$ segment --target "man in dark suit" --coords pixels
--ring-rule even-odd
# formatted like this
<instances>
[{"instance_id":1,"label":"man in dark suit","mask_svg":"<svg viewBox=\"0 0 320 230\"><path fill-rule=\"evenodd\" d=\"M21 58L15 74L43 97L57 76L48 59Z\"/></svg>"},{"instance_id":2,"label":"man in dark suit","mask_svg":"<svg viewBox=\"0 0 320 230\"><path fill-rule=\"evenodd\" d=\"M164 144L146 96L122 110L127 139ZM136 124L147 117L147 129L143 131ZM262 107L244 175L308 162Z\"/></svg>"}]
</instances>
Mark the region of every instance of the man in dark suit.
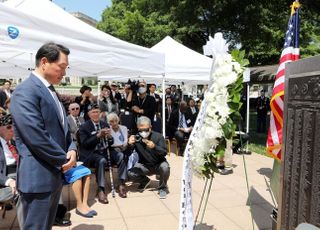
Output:
<instances>
[{"instance_id":1,"label":"man in dark suit","mask_svg":"<svg viewBox=\"0 0 320 230\"><path fill-rule=\"evenodd\" d=\"M171 115L174 109L173 105L172 104L172 99L171 97L167 97L166 99L165 114L166 135L166 136L170 136L170 132L169 121Z\"/></svg>"},{"instance_id":2,"label":"man in dark suit","mask_svg":"<svg viewBox=\"0 0 320 230\"><path fill-rule=\"evenodd\" d=\"M156 85L154 84L150 84L149 89L149 95L153 97L154 97L154 98L156 102L156 107L155 112L157 113L161 113L162 109L162 100L159 94L155 93L156 89Z\"/></svg>"},{"instance_id":3,"label":"man in dark suit","mask_svg":"<svg viewBox=\"0 0 320 230\"><path fill-rule=\"evenodd\" d=\"M3 87L3 88L0 92L0 107L4 108L5 107L5 103L8 98L10 98L13 91L9 88L11 88L11 81L7 80L5 80Z\"/></svg>"},{"instance_id":4,"label":"man in dark suit","mask_svg":"<svg viewBox=\"0 0 320 230\"><path fill-rule=\"evenodd\" d=\"M20 199L18 202L17 210L20 229L51 229L53 224L62 188L62 182L63 173L73 167L76 162L76 146L72 141L67 122L66 114L52 84L59 84L66 72L65 72L68 65L68 59L69 49L61 45L53 43L46 43L36 52L36 68L27 79L18 85L11 98L11 111L14 122L16 140L16 144L19 154L19 165L17 173L18 190L20 194Z\"/></svg>"},{"instance_id":5,"label":"man in dark suit","mask_svg":"<svg viewBox=\"0 0 320 230\"><path fill-rule=\"evenodd\" d=\"M183 155L185 145L184 141L185 137L189 137L193 127L192 126L192 121L190 116L189 118L187 113L186 115L187 106L187 104L185 101L181 101L179 107L179 109L174 111L171 115L169 121L170 134L170 138L175 137L178 143L179 151L180 151L180 155Z\"/></svg>"},{"instance_id":6,"label":"man in dark suit","mask_svg":"<svg viewBox=\"0 0 320 230\"><path fill-rule=\"evenodd\" d=\"M191 126L193 127L195 123L197 116L199 112L199 110L195 105L195 100L191 98L192 99L189 99L188 105L189 105L186 112L186 116L190 118L191 120Z\"/></svg>"},{"instance_id":7,"label":"man in dark suit","mask_svg":"<svg viewBox=\"0 0 320 230\"><path fill-rule=\"evenodd\" d=\"M69 106L68 111L69 109L69 114L67 118L68 120L68 124L71 135L74 142L77 142L77 133L79 129L80 126L85 122L83 117L80 117L79 115L80 111L80 107L78 103L71 103Z\"/></svg>"},{"instance_id":8,"label":"man in dark suit","mask_svg":"<svg viewBox=\"0 0 320 230\"><path fill-rule=\"evenodd\" d=\"M167 154L167 149L165 143L164 137L159 133L151 130L151 122L149 118L144 116L140 116L137 121L138 132L139 138L133 135L129 137L128 143L130 147L135 149L139 156L139 161L128 172L129 179L134 181L140 183L138 188L141 193L147 188L150 183L150 180L147 176L155 174L160 176L159 185L159 193L160 199L165 199L167 194L167 182L169 178L170 174L170 167L165 157Z\"/></svg>"},{"instance_id":9,"label":"man in dark suit","mask_svg":"<svg viewBox=\"0 0 320 230\"><path fill-rule=\"evenodd\" d=\"M112 83L111 86L111 91L112 95L115 100L115 102L118 102L119 103L121 99L121 95L118 89L118 85L116 83Z\"/></svg>"},{"instance_id":10,"label":"man in dark suit","mask_svg":"<svg viewBox=\"0 0 320 230\"><path fill-rule=\"evenodd\" d=\"M15 181L16 173L16 165L17 161L16 157L18 157L17 152L11 152L10 147L11 143L7 143L13 138L13 131L11 115L6 115L0 119L0 138L1 142L0 149L0 202L6 202L12 199L16 191L16 179Z\"/></svg>"},{"instance_id":11,"label":"man in dark suit","mask_svg":"<svg viewBox=\"0 0 320 230\"><path fill-rule=\"evenodd\" d=\"M99 202L105 204L109 203L105 191L105 168L108 164L107 149L113 144L113 140L109 126L105 121L99 120L100 110L97 104L91 104L88 108L89 112L88 113L90 120L86 121L83 125L81 125L79 130L80 136L80 160L83 161L85 166L90 167L94 167L96 170L96 179L98 186L98 194L97 192ZM124 198L126 197L125 182L127 178L127 171L126 164L124 160L124 154L116 152L111 152L111 163L114 163L118 165L118 170L119 196Z\"/></svg>"},{"instance_id":12,"label":"man in dark suit","mask_svg":"<svg viewBox=\"0 0 320 230\"><path fill-rule=\"evenodd\" d=\"M265 96L265 94L264 90L261 90L260 93L261 93L259 97L258 97L256 101L257 119L257 133L265 133L267 129L266 126L267 120L267 116L268 112L270 109L270 102L269 98Z\"/></svg>"}]
</instances>

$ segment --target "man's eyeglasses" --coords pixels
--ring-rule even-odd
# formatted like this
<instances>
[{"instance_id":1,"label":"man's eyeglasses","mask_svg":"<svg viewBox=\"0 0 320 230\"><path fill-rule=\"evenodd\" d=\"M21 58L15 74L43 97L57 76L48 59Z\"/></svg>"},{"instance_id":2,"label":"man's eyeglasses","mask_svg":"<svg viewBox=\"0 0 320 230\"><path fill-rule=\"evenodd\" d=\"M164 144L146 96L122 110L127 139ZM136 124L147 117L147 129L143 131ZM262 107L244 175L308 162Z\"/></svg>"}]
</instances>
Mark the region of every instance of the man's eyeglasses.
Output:
<instances>
[{"instance_id":1,"label":"man's eyeglasses","mask_svg":"<svg viewBox=\"0 0 320 230\"><path fill-rule=\"evenodd\" d=\"M12 125L7 125L6 127L8 130L12 128Z\"/></svg>"},{"instance_id":2,"label":"man's eyeglasses","mask_svg":"<svg viewBox=\"0 0 320 230\"><path fill-rule=\"evenodd\" d=\"M73 111L81 109L79 108L72 108L71 110Z\"/></svg>"},{"instance_id":3,"label":"man's eyeglasses","mask_svg":"<svg viewBox=\"0 0 320 230\"><path fill-rule=\"evenodd\" d=\"M138 129L139 132L144 132L142 131L148 132L149 130L149 128L145 128L147 129Z\"/></svg>"}]
</instances>

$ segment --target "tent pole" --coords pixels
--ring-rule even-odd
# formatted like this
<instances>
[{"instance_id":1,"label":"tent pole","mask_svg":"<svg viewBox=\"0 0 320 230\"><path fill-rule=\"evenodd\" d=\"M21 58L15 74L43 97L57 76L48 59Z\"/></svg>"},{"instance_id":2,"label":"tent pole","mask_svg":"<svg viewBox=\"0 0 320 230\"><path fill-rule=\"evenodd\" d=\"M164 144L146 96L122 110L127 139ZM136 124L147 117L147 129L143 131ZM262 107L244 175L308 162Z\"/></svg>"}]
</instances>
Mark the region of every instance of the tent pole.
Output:
<instances>
[{"instance_id":1,"label":"tent pole","mask_svg":"<svg viewBox=\"0 0 320 230\"><path fill-rule=\"evenodd\" d=\"M163 74L162 81L162 129L164 139L166 136L166 131L165 122L166 124L165 117L165 100L166 102L165 97L165 74Z\"/></svg>"},{"instance_id":2,"label":"tent pole","mask_svg":"<svg viewBox=\"0 0 320 230\"><path fill-rule=\"evenodd\" d=\"M247 107L246 116L247 114L246 119L246 133L249 134L249 128L250 116L249 112L250 114L250 86L248 81L247 84ZM246 146L246 152L248 152L248 149L249 141L248 139Z\"/></svg>"}]
</instances>

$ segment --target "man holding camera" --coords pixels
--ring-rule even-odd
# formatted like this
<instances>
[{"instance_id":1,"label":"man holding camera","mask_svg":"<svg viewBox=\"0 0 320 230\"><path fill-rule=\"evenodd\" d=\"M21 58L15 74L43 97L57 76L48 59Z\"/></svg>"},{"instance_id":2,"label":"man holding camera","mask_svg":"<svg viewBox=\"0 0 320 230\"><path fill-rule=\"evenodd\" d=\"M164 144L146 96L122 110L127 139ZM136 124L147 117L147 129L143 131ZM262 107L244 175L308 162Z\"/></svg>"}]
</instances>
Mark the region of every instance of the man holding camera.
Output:
<instances>
[{"instance_id":1,"label":"man holding camera","mask_svg":"<svg viewBox=\"0 0 320 230\"><path fill-rule=\"evenodd\" d=\"M138 135L130 135L128 142L129 145L136 150L139 156L139 162L135 164L133 168L128 171L128 175L130 180L140 183L138 188L141 193L150 185L150 180L147 176L155 174L160 176L159 185L159 193L160 199L165 199L167 194L167 182L169 178L170 172L170 167L165 157L167 153L164 137L159 133L155 132L151 130L151 121L148 117L142 116L137 119Z\"/></svg>"},{"instance_id":2,"label":"man holding camera","mask_svg":"<svg viewBox=\"0 0 320 230\"><path fill-rule=\"evenodd\" d=\"M103 121L99 120L100 110L97 104L93 103L88 106L88 114L90 118L87 122L80 126L79 133L80 131L80 160L83 161L85 166L90 167L94 167L96 170L96 178L98 186L98 192L97 194L99 202L105 204L109 203L107 196L105 192L105 167L107 166L108 160L111 160L111 164L117 164L119 168L118 169L118 179L120 182L119 187L123 187L127 176L126 167L123 153L116 153L118 152L111 153L111 159L108 159L107 154L108 148L113 144L113 140L110 129L107 123ZM127 194L121 194L125 193L125 189L121 188L119 194L119 196L125 198Z\"/></svg>"}]
</instances>

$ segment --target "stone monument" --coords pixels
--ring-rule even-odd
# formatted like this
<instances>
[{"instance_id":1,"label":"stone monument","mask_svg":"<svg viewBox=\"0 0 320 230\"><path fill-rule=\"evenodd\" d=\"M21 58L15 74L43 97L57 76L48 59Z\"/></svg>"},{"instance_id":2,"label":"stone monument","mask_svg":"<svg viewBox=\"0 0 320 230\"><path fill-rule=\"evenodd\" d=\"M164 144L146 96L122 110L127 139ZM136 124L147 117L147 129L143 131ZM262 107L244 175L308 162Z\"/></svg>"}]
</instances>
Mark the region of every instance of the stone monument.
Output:
<instances>
[{"instance_id":1,"label":"stone monument","mask_svg":"<svg viewBox=\"0 0 320 230\"><path fill-rule=\"evenodd\" d=\"M281 198L279 204L279 209L277 230L293 230L301 223L307 222L320 228L320 56L316 56L311 58L301 60L287 64L286 69L284 111L283 142L282 152L281 181Z\"/></svg>"}]
</instances>

